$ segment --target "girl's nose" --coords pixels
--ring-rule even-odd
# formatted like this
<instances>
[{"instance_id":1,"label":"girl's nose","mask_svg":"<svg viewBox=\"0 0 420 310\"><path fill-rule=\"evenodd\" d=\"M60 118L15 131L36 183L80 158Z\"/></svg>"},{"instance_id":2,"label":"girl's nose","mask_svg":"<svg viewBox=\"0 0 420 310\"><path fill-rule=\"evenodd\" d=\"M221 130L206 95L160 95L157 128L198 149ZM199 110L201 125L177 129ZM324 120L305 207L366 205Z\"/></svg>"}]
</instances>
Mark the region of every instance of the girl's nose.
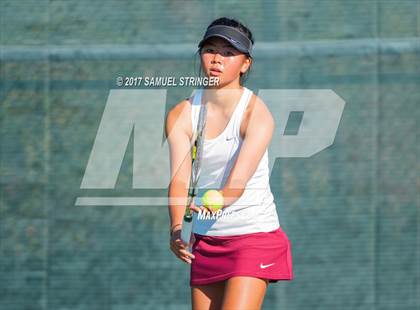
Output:
<instances>
[{"instance_id":1,"label":"girl's nose","mask_svg":"<svg viewBox=\"0 0 420 310\"><path fill-rule=\"evenodd\" d=\"M218 52L217 51L214 55L213 60L215 62L221 62L223 60L223 56Z\"/></svg>"}]
</instances>

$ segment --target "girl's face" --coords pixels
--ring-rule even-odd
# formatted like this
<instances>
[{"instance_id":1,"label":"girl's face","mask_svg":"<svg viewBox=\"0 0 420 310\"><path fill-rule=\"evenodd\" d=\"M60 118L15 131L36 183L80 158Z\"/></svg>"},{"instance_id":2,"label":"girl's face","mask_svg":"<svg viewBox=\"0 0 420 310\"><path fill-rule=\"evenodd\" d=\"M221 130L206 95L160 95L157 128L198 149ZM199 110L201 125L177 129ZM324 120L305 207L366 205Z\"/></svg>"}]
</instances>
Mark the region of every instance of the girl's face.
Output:
<instances>
[{"instance_id":1,"label":"girl's face","mask_svg":"<svg viewBox=\"0 0 420 310\"><path fill-rule=\"evenodd\" d=\"M228 41L218 37L212 37L206 41L201 50L201 62L203 70L208 77L219 77L219 86L228 84L236 80L239 85L240 73L245 73L248 69L251 63L251 59L246 55L234 48Z\"/></svg>"}]
</instances>

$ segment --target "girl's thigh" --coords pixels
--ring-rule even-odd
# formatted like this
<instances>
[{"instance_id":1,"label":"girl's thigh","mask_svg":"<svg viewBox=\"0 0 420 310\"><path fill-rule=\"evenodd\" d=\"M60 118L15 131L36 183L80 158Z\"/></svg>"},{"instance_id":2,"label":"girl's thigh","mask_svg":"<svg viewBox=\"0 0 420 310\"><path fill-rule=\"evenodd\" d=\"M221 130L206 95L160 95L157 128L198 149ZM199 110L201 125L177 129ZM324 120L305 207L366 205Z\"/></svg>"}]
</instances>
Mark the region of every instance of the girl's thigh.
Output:
<instances>
[{"instance_id":1,"label":"girl's thigh","mask_svg":"<svg viewBox=\"0 0 420 310\"><path fill-rule=\"evenodd\" d=\"M252 310L261 309L268 284L268 280L254 277L242 276L236 276L226 280L224 297L221 309L223 310L234 309L240 309L244 310L248 309Z\"/></svg>"},{"instance_id":2,"label":"girl's thigh","mask_svg":"<svg viewBox=\"0 0 420 310\"><path fill-rule=\"evenodd\" d=\"M225 286L225 281L221 281L207 285L192 286L191 288L192 310L219 310L222 304Z\"/></svg>"}]
</instances>

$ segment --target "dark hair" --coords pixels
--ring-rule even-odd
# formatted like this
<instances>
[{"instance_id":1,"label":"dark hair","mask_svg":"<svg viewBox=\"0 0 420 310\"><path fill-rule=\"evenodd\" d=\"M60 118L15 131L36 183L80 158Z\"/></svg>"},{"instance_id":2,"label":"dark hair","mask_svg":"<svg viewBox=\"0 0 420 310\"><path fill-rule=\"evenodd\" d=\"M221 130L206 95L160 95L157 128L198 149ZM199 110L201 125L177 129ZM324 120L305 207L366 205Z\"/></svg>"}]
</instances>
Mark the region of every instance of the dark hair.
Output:
<instances>
[{"instance_id":1,"label":"dark hair","mask_svg":"<svg viewBox=\"0 0 420 310\"><path fill-rule=\"evenodd\" d=\"M254 39L252 34L250 30L244 24L240 22L236 19L225 17L221 17L211 22L207 29L213 26L218 25L224 25L233 27L237 29L248 37L252 43L253 45L254 43ZM247 78L251 68L251 65L246 72L244 75L244 73L240 73L240 82L243 83ZM196 55L201 53L201 47L196 53ZM201 72L202 70L200 65L199 73L200 71L200 75L201 77ZM252 59L251 55L247 54L246 55Z\"/></svg>"}]
</instances>

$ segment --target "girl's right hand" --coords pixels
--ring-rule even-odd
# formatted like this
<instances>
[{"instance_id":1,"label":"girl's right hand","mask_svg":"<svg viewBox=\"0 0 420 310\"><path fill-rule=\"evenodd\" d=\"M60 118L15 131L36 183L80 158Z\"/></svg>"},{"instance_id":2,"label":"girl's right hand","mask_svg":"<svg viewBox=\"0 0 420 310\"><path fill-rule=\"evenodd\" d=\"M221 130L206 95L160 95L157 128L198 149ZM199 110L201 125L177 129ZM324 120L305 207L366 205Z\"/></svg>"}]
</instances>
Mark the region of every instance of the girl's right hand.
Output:
<instances>
[{"instance_id":1,"label":"girl's right hand","mask_svg":"<svg viewBox=\"0 0 420 310\"><path fill-rule=\"evenodd\" d=\"M170 247L173 253L180 259L185 262L189 264L191 264L191 259L194 259L195 257L192 253L188 251L188 246L184 244L182 240L181 239L181 229L179 228L175 229L171 237L170 242ZM191 244L193 244L195 240L194 234L192 234L192 237Z\"/></svg>"},{"instance_id":2,"label":"girl's right hand","mask_svg":"<svg viewBox=\"0 0 420 310\"><path fill-rule=\"evenodd\" d=\"M195 258L193 254L188 251L188 246L184 244L181 238L181 228L179 227L175 229L171 237L170 243L170 247L172 251L178 258L187 263L191 264L191 259ZM190 209L194 212L204 212L204 213L208 212L212 213L212 210L203 206L196 206L193 200L190 205ZM195 240L194 234L192 234L190 244L194 244Z\"/></svg>"}]
</instances>

